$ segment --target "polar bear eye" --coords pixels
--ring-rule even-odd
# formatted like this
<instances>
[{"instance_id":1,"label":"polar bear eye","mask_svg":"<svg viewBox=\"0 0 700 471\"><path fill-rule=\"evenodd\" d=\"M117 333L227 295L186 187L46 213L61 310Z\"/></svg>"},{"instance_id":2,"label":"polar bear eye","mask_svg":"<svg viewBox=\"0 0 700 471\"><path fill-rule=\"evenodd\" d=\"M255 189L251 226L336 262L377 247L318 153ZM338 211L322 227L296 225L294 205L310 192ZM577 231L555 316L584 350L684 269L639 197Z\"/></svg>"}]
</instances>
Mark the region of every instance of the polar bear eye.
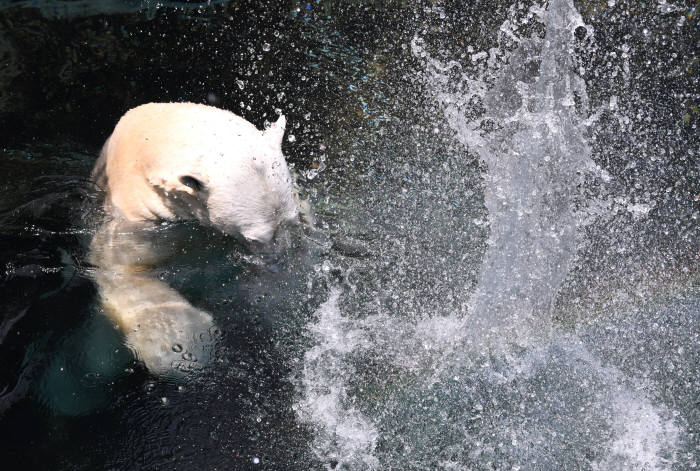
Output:
<instances>
[{"instance_id":1,"label":"polar bear eye","mask_svg":"<svg viewBox=\"0 0 700 471\"><path fill-rule=\"evenodd\" d=\"M180 177L179 176L179 181L184 185L198 192L202 191L205 185L199 180L189 175L185 175Z\"/></svg>"}]
</instances>

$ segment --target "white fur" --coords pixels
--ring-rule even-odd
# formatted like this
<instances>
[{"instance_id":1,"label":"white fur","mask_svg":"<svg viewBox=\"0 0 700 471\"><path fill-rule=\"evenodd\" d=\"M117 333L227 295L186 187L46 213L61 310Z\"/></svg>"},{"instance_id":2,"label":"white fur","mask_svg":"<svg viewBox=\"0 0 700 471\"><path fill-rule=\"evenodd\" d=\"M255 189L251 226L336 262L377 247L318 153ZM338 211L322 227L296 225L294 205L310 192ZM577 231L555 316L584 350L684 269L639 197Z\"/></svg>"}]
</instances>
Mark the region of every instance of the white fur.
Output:
<instances>
[{"instance_id":1,"label":"white fur","mask_svg":"<svg viewBox=\"0 0 700 471\"><path fill-rule=\"evenodd\" d=\"M106 185L108 210L115 216L130 221L196 219L205 224L210 224L228 234L242 237L249 241L269 243L280 225L297 221L298 217L290 173L281 150L281 144L285 128L285 120L283 116L267 130L261 132L244 119L227 111L208 106L189 103L150 103L130 110L121 119L105 145L94 172L105 174L99 180ZM196 191L180 182L182 176L190 176L204 183L203 191Z\"/></svg>"}]
</instances>

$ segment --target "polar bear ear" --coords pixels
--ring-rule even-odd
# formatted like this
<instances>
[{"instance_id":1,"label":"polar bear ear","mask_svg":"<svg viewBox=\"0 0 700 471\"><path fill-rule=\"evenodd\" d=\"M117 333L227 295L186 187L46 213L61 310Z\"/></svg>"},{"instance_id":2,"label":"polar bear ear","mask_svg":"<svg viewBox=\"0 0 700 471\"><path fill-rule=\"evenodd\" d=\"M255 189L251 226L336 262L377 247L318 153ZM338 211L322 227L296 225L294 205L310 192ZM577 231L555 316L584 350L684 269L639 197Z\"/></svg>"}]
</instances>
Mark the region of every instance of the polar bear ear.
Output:
<instances>
[{"instance_id":1,"label":"polar bear ear","mask_svg":"<svg viewBox=\"0 0 700 471\"><path fill-rule=\"evenodd\" d=\"M264 136L269 138L273 144L277 147L281 146L285 130L286 124L286 118L281 114L276 122L272 124L263 132Z\"/></svg>"}]
</instances>

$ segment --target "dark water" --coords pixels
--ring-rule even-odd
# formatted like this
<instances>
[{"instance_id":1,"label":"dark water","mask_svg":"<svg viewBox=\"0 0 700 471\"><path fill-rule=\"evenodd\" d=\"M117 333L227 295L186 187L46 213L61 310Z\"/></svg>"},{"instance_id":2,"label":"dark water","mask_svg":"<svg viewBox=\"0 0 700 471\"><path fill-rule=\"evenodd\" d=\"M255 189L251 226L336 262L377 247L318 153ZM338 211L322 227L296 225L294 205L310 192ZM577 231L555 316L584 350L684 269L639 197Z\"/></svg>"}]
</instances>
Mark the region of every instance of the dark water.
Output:
<instances>
[{"instance_id":1,"label":"dark water","mask_svg":"<svg viewBox=\"0 0 700 471\"><path fill-rule=\"evenodd\" d=\"M481 469L687 470L699 466L700 314L698 279L698 107L697 6L694 2L490 2L224 2L198 3L26 1L0 3L0 286L0 442L3 469ZM314 209L317 225L277 265L263 265L227 237L189 223L164 225L155 232L164 245L195 241L188 253L152 270L150 274L174 287L195 306L212 314L220 334L211 363L193 374L155 377L138 363L100 307L87 250L102 215L88 176L101 145L124 110L147 101L196 101L228 108L261 127L281 110L289 122L284 148Z\"/></svg>"}]
</instances>

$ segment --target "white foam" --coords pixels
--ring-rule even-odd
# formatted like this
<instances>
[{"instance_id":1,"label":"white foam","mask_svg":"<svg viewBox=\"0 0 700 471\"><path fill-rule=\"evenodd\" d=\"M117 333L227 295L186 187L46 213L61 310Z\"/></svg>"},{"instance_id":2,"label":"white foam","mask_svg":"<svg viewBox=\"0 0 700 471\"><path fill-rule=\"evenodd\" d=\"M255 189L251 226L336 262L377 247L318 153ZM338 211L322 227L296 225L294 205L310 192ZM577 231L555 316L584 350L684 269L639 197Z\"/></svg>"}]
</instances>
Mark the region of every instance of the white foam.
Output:
<instances>
[{"instance_id":1,"label":"white foam","mask_svg":"<svg viewBox=\"0 0 700 471\"><path fill-rule=\"evenodd\" d=\"M348 361L348 355L361 346L367 344L367 338L362 329L356 327L352 321L343 317L340 311L338 303L340 291L334 290L327 301L320 306L314 315L319 319L308 327L309 333L315 344L304 356L304 368L301 387L303 396L302 401L295 406L301 421L311 425L314 430L313 450L319 459L326 462L335 461L340 464L367 469L377 469L378 462L373 453L378 435L376 428L368 418L350 404L346 382L355 373Z\"/></svg>"},{"instance_id":2,"label":"white foam","mask_svg":"<svg viewBox=\"0 0 700 471\"><path fill-rule=\"evenodd\" d=\"M656 407L647 399L634 394L630 391L621 391L615 399L614 408L616 416L612 426L615 436L604 458L592 464L595 471L623 471L634 469L649 471L664 471L672 469L679 438L679 430L670 414L662 408Z\"/></svg>"}]
</instances>

